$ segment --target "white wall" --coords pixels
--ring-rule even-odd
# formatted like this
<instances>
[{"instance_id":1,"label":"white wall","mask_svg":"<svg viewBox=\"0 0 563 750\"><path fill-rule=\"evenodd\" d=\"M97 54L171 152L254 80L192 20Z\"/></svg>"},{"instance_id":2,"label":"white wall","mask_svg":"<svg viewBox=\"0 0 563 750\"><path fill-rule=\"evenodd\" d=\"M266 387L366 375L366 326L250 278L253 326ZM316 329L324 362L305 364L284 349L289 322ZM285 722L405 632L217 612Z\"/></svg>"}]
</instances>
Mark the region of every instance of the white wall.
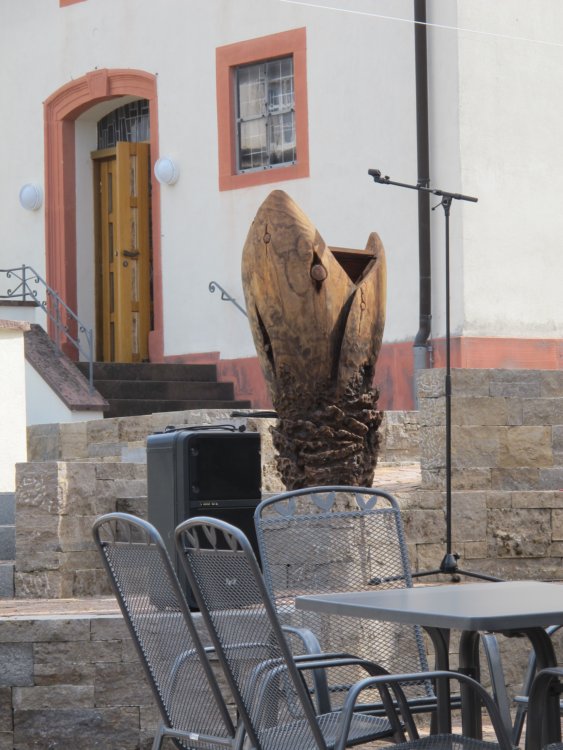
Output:
<instances>
[{"instance_id":1,"label":"white wall","mask_svg":"<svg viewBox=\"0 0 563 750\"><path fill-rule=\"evenodd\" d=\"M27 442L26 437L27 425L46 423L64 423L103 418L103 412L89 411L71 411L42 379L30 364L25 360L24 333L29 327L29 323L0 319L0 389L2 409L2 418L0 422L0 492L12 492L15 488L15 464L27 461Z\"/></svg>"},{"instance_id":2,"label":"white wall","mask_svg":"<svg viewBox=\"0 0 563 750\"><path fill-rule=\"evenodd\" d=\"M79 422L103 418L103 411L75 410L70 410L30 364L26 360L25 365L25 378L27 425L39 424Z\"/></svg>"},{"instance_id":3,"label":"white wall","mask_svg":"<svg viewBox=\"0 0 563 750\"><path fill-rule=\"evenodd\" d=\"M0 321L0 389L2 404L2 418L0 422L0 492L13 492L15 488L15 463L26 461L27 457L26 438L26 408L24 354L24 331L27 327L25 323L12 326L4 321Z\"/></svg>"},{"instance_id":4,"label":"white wall","mask_svg":"<svg viewBox=\"0 0 563 750\"><path fill-rule=\"evenodd\" d=\"M418 260L417 205L415 192L377 185L367 175L368 168L379 168L396 181L416 182L416 154L413 29L411 0L318 0L309 7L272 0L207 0L196 4L178 0L88 0L65 8L44 0L7 0L0 4L0 83L11 114L3 119L1 203L6 209L0 264L28 262L44 272L44 210L32 213L21 210L16 199L22 182L43 180L43 101L61 86L98 68L135 68L158 75L160 153L175 155L182 171L178 184L161 190L165 355L218 350L224 358L255 354L245 317L207 290L214 279L242 302L240 257L247 231L258 206L271 189L282 187L300 204L329 244L363 248L369 232L378 231L387 251L389 282L386 341L410 340L418 330ZM429 29L431 174L433 186L478 195L479 204L452 205L451 228L452 331L469 335L561 336L563 326L555 272L562 267L557 242L561 234L561 105L562 48L507 39L492 34L555 40L563 24L563 7L558 0L504 3L428 0L429 20L441 27ZM221 193L218 189L215 47L301 26L307 27L310 178ZM95 135L93 121L87 114L77 124L79 313L89 319L93 314L91 171L88 161ZM441 208L433 212L433 334L444 333L444 217ZM455 32L457 26L482 32Z\"/></svg>"},{"instance_id":5,"label":"white wall","mask_svg":"<svg viewBox=\"0 0 563 750\"><path fill-rule=\"evenodd\" d=\"M406 24L319 8L307 8L271 0L245 0L242 14L240 1L210 0L196 5L179 0L157 3L147 0L89 0L63 9L42 0L30 0L25 5L9 2L0 7L0 48L5 59L20 59L23 40L33 38L19 67L17 82L3 73L6 95L18 112L8 121L2 144L18 143L23 137L31 146L10 159L6 199L17 192L13 175L26 166L26 174L41 176L43 135L41 102L64 84L97 68L135 68L158 74L160 152L177 155L181 169L180 181L172 188L163 187L161 193L165 339L165 354L218 350L226 357L253 355L254 350L245 317L208 292L209 281L216 279L241 301L240 257L246 234L258 206L269 191L282 186L314 220L327 243L363 248L370 232L378 230L388 251L390 283L401 292L390 296L387 335L391 339L407 337L416 331L418 320L415 296L417 288L416 203L409 197L376 186L366 172L376 166L406 178L415 176L414 91L412 29ZM308 48L310 178L225 193L218 192L215 56L217 46L306 25ZM83 211L89 212L88 171L83 155L77 159L79 268L87 280L91 226ZM16 219L6 231L29 238L19 254L42 258L42 211L33 216L15 206ZM364 7L388 15L412 16L411 0L364 2ZM80 121L77 127L77 147L91 148L91 133ZM92 292L80 288L80 312L90 317ZM26 231L37 220L37 237ZM358 3L344 2L351 10Z\"/></svg>"},{"instance_id":6,"label":"white wall","mask_svg":"<svg viewBox=\"0 0 563 750\"><path fill-rule=\"evenodd\" d=\"M478 204L454 202L452 206L452 302L455 307L454 327L465 336L556 337L563 336L563 306L561 302L563 205L563 184L559 175L563 158L563 144L560 134L563 111L563 7L559 0L541 0L532 4L523 0L511 0L510 4L476 0L471 1L429 0L433 22L460 27L456 46L452 32L438 27L430 31L431 55L434 61L431 84L434 116L432 142L433 158L441 167L434 172L436 185L479 197ZM446 157L452 166L448 169L444 163Z\"/></svg>"}]
</instances>

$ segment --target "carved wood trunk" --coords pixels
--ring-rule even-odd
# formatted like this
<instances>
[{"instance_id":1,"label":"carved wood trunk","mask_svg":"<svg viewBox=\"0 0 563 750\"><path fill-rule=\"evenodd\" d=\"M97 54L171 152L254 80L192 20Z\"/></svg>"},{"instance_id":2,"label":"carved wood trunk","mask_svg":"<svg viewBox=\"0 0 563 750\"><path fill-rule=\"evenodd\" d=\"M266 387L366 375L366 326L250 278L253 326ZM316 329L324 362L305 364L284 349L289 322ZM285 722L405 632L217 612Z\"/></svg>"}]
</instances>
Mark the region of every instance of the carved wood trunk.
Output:
<instances>
[{"instance_id":1,"label":"carved wood trunk","mask_svg":"<svg viewBox=\"0 0 563 750\"><path fill-rule=\"evenodd\" d=\"M378 390L373 386L374 370L382 339L385 315L386 276L384 248L377 234L370 234L365 251L331 251L309 219L285 192L277 190L271 193L260 207L249 231L242 256L242 277L248 315L256 348L278 418L273 434L281 477L288 489L327 484L371 485L377 460L381 414L377 409ZM360 272L360 277L352 278L346 270L346 266Z\"/></svg>"}]
</instances>

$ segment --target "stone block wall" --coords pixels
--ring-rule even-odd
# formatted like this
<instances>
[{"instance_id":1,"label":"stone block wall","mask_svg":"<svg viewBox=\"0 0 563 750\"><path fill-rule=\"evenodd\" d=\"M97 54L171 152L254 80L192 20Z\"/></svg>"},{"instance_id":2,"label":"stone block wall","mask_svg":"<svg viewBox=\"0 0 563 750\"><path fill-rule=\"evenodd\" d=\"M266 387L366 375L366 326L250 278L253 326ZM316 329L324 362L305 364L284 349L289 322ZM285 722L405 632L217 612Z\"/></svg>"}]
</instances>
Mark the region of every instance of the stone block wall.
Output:
<instances>
[{"instance_id":1,"label":"stone block wall","mask_svg":"<svg viewBox=\"0 0 563 750\"><path fill-rule=\"evenodd\" d=\"M262 456L262 488L264 493L281 492L284 488L276 469L270 427L274 420L248 417L232 418L225 409L158 414L65 424L36 425L28 429L28 462L16 467L16 564L14 583L16 596L30 598L69 598L107 594L109 589L91 538L93 520L100 514L117 510L147 516L146 438L169 425L244 424L248 430L260 432ZM381 464L418 461L418 422L416 412L387 413L381 427Z\"/></svg>"},{"instance_id":2,"label":"stone block wall","mask_svg":"<svg viewBox=\"0 0 563 750\"><path fill-rule=\"evenodd\" d=\"M95 518L103 513L121 510L146 516L146 465L108 462L46 461L18 465L16 473L16 569L14 575L16 596L36 598L72 598L105 594L109 591L98 553L94 547L91 530Z\"/></svg>"},{"instance_id":3,"label":"stone block wall","mask_svg":"<svg viewBox=\"0 0 563 750\"><path fill-rule=\"evenodd\" d=\"M38 614L0 616L0 750L43 750L50 748L73 750L78 747L88 750L150 750L159 717L152 694L123 619L117 612L113 614ZM174 745L167 739L162 747L172 750ZM113 599L107 605L115 609Z\"/></svg>"},{"instance_id":4,"label":"stone block wall","mask_svg":"<svg viewBox=\"0 0 563 750\"><path fill-rule=\"evenodd\" d=\"M453 369L452 374L452 533L455 551L461 554L464 566L508 578L537 578L563 581L563 371L495 370ZM443 558L445 531L445 374L442 369L421 372L418 380L422 485L420 491L411 495L405 507L407 530L414 562L420 570L435 567Z\"/></svg>"}]
</instances>

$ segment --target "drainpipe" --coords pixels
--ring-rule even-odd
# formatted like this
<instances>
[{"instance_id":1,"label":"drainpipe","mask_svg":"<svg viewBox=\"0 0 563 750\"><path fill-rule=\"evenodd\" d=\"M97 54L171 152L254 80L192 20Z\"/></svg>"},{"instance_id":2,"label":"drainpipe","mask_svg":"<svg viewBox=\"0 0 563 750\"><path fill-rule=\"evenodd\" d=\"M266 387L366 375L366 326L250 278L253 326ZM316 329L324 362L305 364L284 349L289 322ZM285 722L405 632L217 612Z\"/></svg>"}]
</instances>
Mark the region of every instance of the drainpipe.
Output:
<instances>
[{"instance_id":1,"label":"drainpipe","mask_svg":"<svg viewBox=\"0 0 563 750\"><path fill-rule=\"evenodd\" d=\"M428 341L431 331L431 263L430 240L430 194L424 191L418 191L419 276L419 328L413 344L414 356L414 372L413 387L415 408L418 408L416 388L416 371L429 367L429 354L430 348ZM418 185L429 185L429 146L427 58L426 13L426 0L414 0L415 36L416 115L417 147L417 163Z\"/></svg>"}]
</instances>

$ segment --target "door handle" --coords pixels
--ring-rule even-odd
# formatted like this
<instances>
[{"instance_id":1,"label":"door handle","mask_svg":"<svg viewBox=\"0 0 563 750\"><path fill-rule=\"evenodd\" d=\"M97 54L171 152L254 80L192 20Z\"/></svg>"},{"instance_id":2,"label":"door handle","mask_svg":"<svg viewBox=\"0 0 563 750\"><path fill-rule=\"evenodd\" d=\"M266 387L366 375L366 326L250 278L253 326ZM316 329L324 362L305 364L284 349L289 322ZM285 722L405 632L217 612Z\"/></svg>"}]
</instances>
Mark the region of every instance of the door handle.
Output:
<instances>
[{"instance_id":1,"label":"door handle","mask_svg":"<svg viewBox=\"0 0 563 750\"><path fill-rule=\"evenodd\" d=\"M140 251L136 250L135 251L129 250L122 250L122 255L129 258L135 258L139 256L140 255Z\"/></svg>"}]
</instances>

